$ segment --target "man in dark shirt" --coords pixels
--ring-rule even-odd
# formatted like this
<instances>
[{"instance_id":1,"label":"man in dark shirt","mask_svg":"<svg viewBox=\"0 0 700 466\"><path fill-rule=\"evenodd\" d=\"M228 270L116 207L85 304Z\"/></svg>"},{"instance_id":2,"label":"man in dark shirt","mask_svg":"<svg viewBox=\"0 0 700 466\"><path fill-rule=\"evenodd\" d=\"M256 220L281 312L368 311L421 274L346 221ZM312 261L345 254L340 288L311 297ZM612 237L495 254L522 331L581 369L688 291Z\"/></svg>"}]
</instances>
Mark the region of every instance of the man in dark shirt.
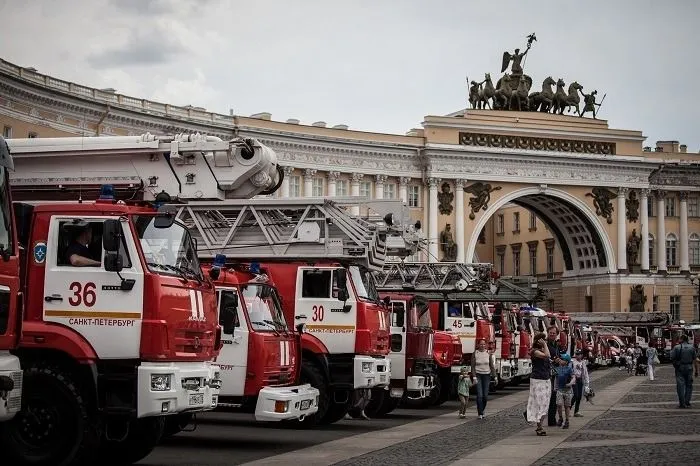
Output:
<instances>
[{"instance_id":1,"label":"man in dark shirt","mask_svg":"<svg viewBox=\"0 0 700 466\"><path fill-rule=\"evenodd\" d=\"M88 247L92 239L92 231L89 225L84 225L79 231L73 239L66 250L65 257L72 266L79 267L91 267L100 266L102 262L91 259L91 254Z\"/></svg>"},{"instance_id":2,"label":"man in dark shirt","mask_svg":"<svg viewBox=\"0 0 700 466\"><path fill-rule=\"evenodd\" d=\"M558 367L560 363L559 331L556 326L550 326L547 330L547 344L552 362L552 367ZM554 390L555 384L555 376L554 373L551 377L552 383L552 390L548 412L548 426L556 426L557 424L556 414L557 410L556 401L556 391Z\"/></svg>"},{"instance_id":3,"label":"man in dark shirt","mask_svg":"<svg viewBox=\"0 0 700 466\"><path fill-rule=\"evenodd\" d=\"M675 346L671 351L670 358L675 369L677 394L679 401L679 408L690 408L690 401L692 396L693 386L693 363L697 356L695 348L688 343L688 336L684 334L681 337L681 343Z\"/></svg>"}]
</instances>

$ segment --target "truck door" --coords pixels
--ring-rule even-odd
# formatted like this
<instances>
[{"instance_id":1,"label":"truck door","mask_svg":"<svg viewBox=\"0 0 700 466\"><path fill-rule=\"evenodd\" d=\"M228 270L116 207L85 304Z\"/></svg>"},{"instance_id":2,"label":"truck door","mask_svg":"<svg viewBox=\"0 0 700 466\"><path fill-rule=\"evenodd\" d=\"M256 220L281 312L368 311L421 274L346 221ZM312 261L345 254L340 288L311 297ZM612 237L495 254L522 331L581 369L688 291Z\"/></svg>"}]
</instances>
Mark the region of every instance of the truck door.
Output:
<instances>
[{"instance_id":1,"label":"truck door","mask_svg":"<svg viewBox=\"0 0 700 466\"><path fill-rule=\"evenodd\" d=\"M0 161L0 256L0 315L0 350L7 350L15 348L18 344L20 332L20 325L18 321L21 315L19 295L19 256L10 199L8 176L6 165L1 165L4 159ZM44 259L46 249L44 244L39 250L38 254ZM0 144L6 144L3 140ZM27 245L24 245L26 251Z\"/></svg>"},{"instance_id":2,"label":"truck door","mask_svg":"<svg viewBox=\"0 0 700 466\"><path fill-rule=\"evenodd\" d=\"M445 330L459 337L462 343L462 348L463 354L469 354L473 353L475 349L476 329L475 310L472 303L457 301L444 302L444 314Z\"/></svg>"},{"instance_id":3,"label":"truck door","mask_svg":"<svg viewBox=\"0 0 700 466\"><path fill-rule=\"evenodd\" d=\"M109 218L120 220L116 217L96 216L87 217L51 216L46 252L43 316L44 321L57 323L73 329L87 340L101 359L124 359L140 357L141 324L143 316L144 274L131 231L126 222L121 221L121 244L118 251L124 268L118 273L105 270L105 252L102 246L102 233L104 221ZM70 262L70 255L82 256L81 264L75 265ZM123 289L121 280L133 281L133 288ZM37 258L35 245L35 263Z\"/></svg>"},{"instance_id":4,"label":"truck door","mask_svg":"<svg viewBox=\"0 0 700 466\"><path fill-rule=\"evenodd\" d=\"M350 298L344 302L338 299L338 293L339 289L336 283L336 268L326 267L298 267L297 272L297 300L295 304L295 323L306 323L307 331L322 342L331 353L355 353L356 310L357 304L348 273L345 284Z\"/></svg>"},{"instance_id":5,"label":"truck door","mask_svg":"<svg viewBox=\"0 0 700 466\"><path fill-rule=\"evenodd\" d=\"M391 375L392 379L404 379L406 366L406 331L408 315L407 310L406 301L401 300L395 301L391 300L391 350L389 356L391 363Z\"/></svg>"},{"instance_id":6,"label":"truck door","mask_svg":"<svg viewBox=\"0 0 700 466\"><path fill-rule=\"evenodd\" d=\"M226 308L235 307L235 313L236 317L234 325L234 334L222 334L223 347L216 361L220 365L222 383L221 396L243 396L245 385L248 354L249 330L244 307L246 303L239 299L237 288L229 287L217 287L217 297L220 320Z\"/></svg>"}]
</instances>

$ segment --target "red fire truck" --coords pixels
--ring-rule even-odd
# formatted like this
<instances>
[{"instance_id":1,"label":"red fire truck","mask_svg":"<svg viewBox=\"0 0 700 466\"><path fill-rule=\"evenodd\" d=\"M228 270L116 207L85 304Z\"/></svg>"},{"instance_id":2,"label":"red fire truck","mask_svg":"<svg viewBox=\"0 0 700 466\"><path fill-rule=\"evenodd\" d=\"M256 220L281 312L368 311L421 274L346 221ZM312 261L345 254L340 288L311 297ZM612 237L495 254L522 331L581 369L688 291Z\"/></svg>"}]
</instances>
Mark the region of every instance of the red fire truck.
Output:
<instances>
[{"instance_id":1,"label":"red fire truck","mask_svg":"<svg viewBox=\"0 0 700 466\"><path fill-rule=\"evenodd\" d=\"M253 140L218 141L192 136L161 138L147 135L136 137L73 138L8 140L14 159L13 196L22 199L67 199L63 202L18 202L11 211L7 167L3 167L3 214L7 243L1 271L7 278L8 315L0 344L20 360L25 376L21 379L22 409L13 419L0 425L3 458L10 464L52 465L85 462L132 463L146 456L158 442L164 429L164 416L205 411L216 407L221 382L218 367L210 362L221 349L221 328L218 324L214 286L201 271L192 239L186 229L168 216L159 215L152 205L170 198L161 188L183 187L191 177L191 187L173 191L183 198L197 186L196 173L205 173L206 159L221 151L230 154L229 174L236 187L217 186L217 195L257 194L280 184L274 154ZM97 198L98 183L117 181L117 185L103 186L97 201L85 201L83 196ZM117 202L115 197L126 193L143 201ZM255 164L255 170L242 166L236 156ZM255 175L260 182L255 186L243 179ZM159 175L175 184L159 183Z\"/></svg>"},{"instance_id":2,"label":"red fire truck","mask_svg":"<svg viewBox=\"0 0 700 466\"><path fill-rule=\"evenodd\" d=\"M195 226L190 231L200 245L200 251L208 250L242 262L255 263L274 283L280 294L286 321L305 325L301 338L302 356L300 383L309 384L320 391L317 414L305 418L305 423L332 423L340 419L348 412L355 390L369 388L374 399L388 395L391 377L390 344L390 316L385 304L380 301L369 272L381 266L387 252L386 243L380 239L375 225L362 219L348 215L339 201L330 201L318 198L296 199L259 199L244 202L232 201L213 205L205 203L189 203L178 216L183 222Z\"/></svg>"}]
</instances>

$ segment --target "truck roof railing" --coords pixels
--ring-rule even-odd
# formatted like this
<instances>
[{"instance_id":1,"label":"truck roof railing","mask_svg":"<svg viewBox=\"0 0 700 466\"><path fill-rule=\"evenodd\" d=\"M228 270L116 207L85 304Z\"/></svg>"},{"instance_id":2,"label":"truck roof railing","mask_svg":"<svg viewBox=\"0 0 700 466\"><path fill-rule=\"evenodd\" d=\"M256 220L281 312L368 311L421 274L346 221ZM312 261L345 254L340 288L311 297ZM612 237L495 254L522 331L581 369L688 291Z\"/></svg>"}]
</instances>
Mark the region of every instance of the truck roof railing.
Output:
<instances>
[{"instance_id":1,"label":"truck roof railing","mask_svg":"<svg viewBox=\"0 0 700 466\"><path fill-rule=\"evenodd\" d=\"M213 259L220 254L237 261L298 261L327 259L349 265L360 265L372 270L381 270L388 254L386 243L381 237L378 225L350 214L344 208L350 204L345 198L333 199L320 198L305 198L234 200L217 202L195 201L184 204L167 204L160 207L160 211L174 214L176 219L185 224L196 241L200 257Z\"/></svg>"}]
</instances>

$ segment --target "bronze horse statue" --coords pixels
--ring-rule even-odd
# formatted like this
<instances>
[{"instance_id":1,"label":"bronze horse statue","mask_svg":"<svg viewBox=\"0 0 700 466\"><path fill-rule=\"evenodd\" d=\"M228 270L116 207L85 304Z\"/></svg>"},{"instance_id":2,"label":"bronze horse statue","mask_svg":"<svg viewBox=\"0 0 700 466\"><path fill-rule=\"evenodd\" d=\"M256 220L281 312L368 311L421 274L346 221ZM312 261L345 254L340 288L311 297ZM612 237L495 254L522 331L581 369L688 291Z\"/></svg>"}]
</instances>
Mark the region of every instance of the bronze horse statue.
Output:
<instances>
[{"instance_id":1,"label":"bronze horse statue","mask_svg":"<svg viewBox=\"0 0 700 466\"><path fill-rule=\"evenodd\" d=\"M490 73L485 73L484 87L480 89L479 93L479 97L477 101L477 108L481 109L486 108L492 109L494 107L496 90L492 82L491 78Z\"/></svg>"},{"instance_id":2,"label":"bronze horse statue","mask_svg":"<svg viewBox=\"0 0 700 466\"><path fill-rule=\"evenodd\" d=\"M534 111L549 112L551 107L554 94L552 87L557 84L550 75L542 82L542 90L539 92L534 92L529 95L529 110Z\"/></svg>"},{"instance_id":3,"label":"bronze horse statue","mask_svg":"<svg viewBox=\"0 0 700 466\"><path fill-rule=\"evenodd\" d=\"M565 84L564 80L560 78L556 84L557 88L552 101L552 105L551 109L554 114L562 114L567 105L568 96L564 89Z\"/></svg>"},{"instance_id":4,"label":"bronze horse statue","mask_svg":"<svg viewBox=\"0 0 700 466\"><path fill-rule=\"evenodd\" d=\"M579 82L574 81L569 85L567 98L565 103L566 107L567 113L572 111L572 107L575 107L575 113L579 116L581 115L581 111L579 106L580 100L579 91L583 91L583 86L578 83Z\"/></svg>"},{"instance_id":5,"label":"bronze horse statue","mask_svg":"<svg viewBox=\"0 0 700 466\"><path fill-rule=\"evenodd\" d=\"M525 110L529 110L529 99L528 94L530 86L528 81L525 76L521 76L518 82L518 86L511 96L510 109L520 111Z\"/></svg>"}]
</instances>

